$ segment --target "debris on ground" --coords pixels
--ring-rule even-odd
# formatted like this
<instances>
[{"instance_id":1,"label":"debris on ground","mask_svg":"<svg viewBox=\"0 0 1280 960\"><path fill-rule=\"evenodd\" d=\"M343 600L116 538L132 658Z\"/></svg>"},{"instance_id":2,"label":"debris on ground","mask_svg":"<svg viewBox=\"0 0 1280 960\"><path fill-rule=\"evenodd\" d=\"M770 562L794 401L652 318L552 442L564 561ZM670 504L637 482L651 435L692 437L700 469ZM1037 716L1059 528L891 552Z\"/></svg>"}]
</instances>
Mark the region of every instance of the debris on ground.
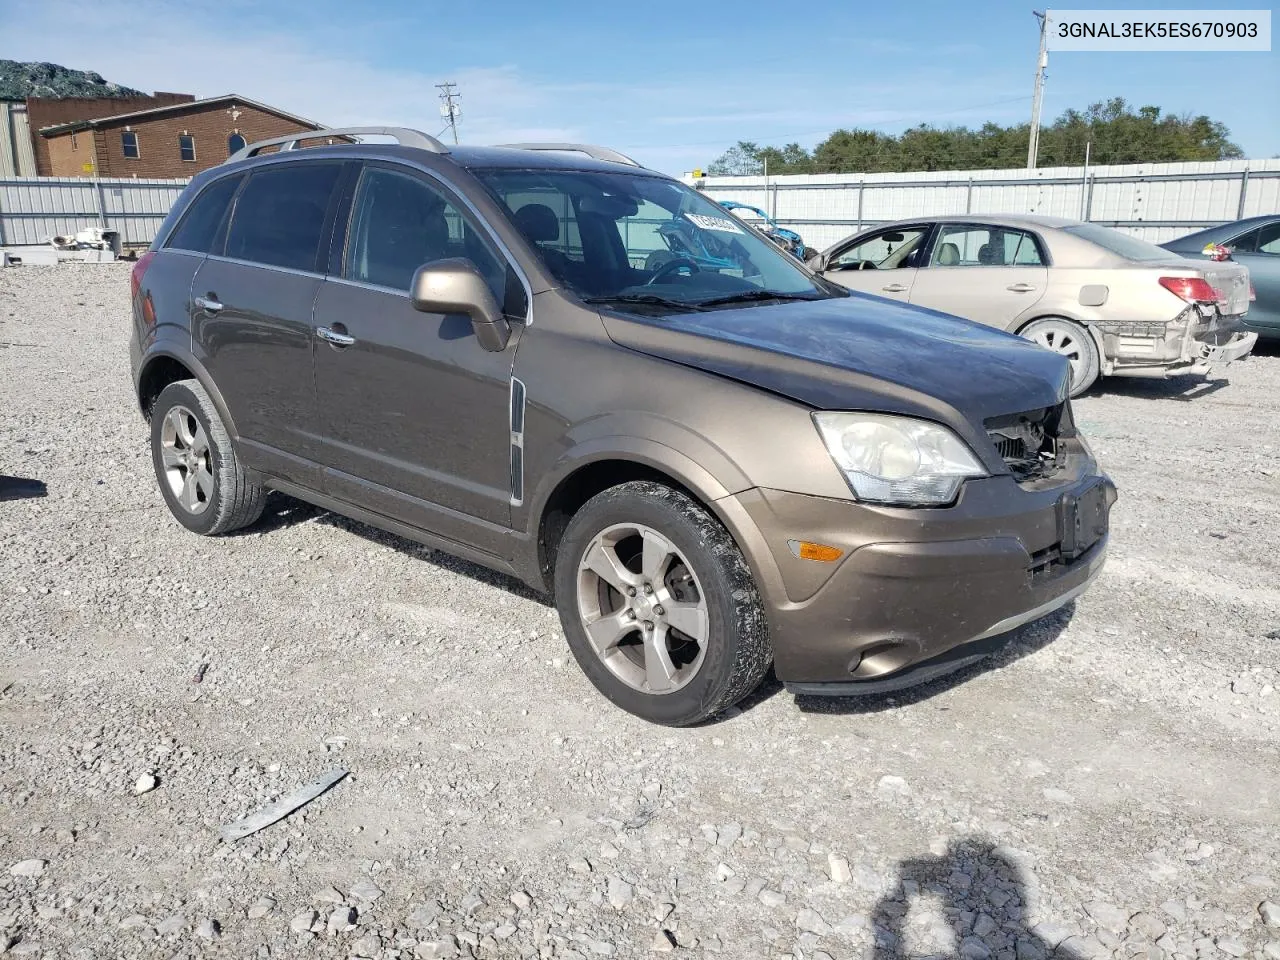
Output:
<instances>
[{"instance_id":1,"label":"debris on ground","mask_svg":"<svg viewBox=\"0 0 1280 960\"><path fill-rule=\"evenodd\" d=\"M336 768L297 788L274 802L239 821L221 827L220 833L225 842L231 842L241 839L267 827L320 796L349 774L346 768Z\"/></svg>"}]
</instances>

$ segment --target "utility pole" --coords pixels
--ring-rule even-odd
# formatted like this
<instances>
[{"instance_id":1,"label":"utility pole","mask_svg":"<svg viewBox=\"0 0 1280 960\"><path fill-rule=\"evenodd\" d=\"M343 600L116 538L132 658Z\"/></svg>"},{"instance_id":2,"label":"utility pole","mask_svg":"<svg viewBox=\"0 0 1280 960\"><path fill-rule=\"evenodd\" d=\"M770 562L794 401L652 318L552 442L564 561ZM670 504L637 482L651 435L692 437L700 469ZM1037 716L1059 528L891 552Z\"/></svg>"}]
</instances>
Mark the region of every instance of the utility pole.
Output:
<instances>
[{"instance_id":1,"label":"utility pole","mask_svg":"<svg viewBox=\"0 0 1280 960\"><path fill-rule=\"evenodd\" d=\"M1027 170L1035 169L1037 161L1044 83L1044 76L1048 61L1047 50L1048 17L1047 12L1033 11L1040 24L1039 48L1035 81L1028 153Z\"/></svg>"},{"instance_id":2,"label":"utility pole","mask_svg":"<svg viewBox=\"0 0 1280 960\"><path fill-rule=\"evenodd\" d=\"M441 117L445 119L452 134L454 143L458 144L457 121L461 115L460 104L454 101L460 101L460 94L455 91L455 85L452 81L435 85L441 90L440 99L442 103L440 110Z\"/></svg>"}]
</instances>

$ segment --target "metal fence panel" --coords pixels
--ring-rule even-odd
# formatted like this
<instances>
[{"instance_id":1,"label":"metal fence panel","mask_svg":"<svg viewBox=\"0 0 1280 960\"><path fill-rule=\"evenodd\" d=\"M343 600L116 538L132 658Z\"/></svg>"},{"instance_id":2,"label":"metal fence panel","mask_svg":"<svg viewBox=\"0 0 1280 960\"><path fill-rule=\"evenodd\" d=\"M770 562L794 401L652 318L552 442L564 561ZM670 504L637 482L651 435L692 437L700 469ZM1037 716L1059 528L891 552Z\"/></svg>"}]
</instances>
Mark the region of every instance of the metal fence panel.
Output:
<instances>
[{"instance_id":1,"label":"metal fence panel","mask_svg":"<svg viewBox=\"0 0 1280 960\"><path fill-rule=\"evenodd\" d=\"M170 180L56 178L24 178L20 179L0 179L0 247L45 244L51 236L72 234L87 227L100 226L118 231L125 245L145 245L151 242L164 218L188 181Z\"/></svg>"},{"instance_id":2,"label":"metal fence panel","mask_svg":"<svg viewBox=\"0 0 1280 960\"><path fill-rule=\"evenodd\" d=\"M712 199L735 200L766 210L782 225L799 231L810 246L821 249L862 228L890 220L975 213L1038 214L1099 222L1158 243L1206 226L1248 216L1280 212L1280 161L1269 160L1117 165L1088 168L1057 167L1034 170L991 170L765 177L709 177L700 183ZM0 246L43 244L50 237L97 225L118 230L127 246L148 244L188 180L166 180L54 178L0 179Z\"/></svg>"},{"instance_id":3,"label":"metal fence panel","mask_svg":"<svg viewBox=\"0 0 1280 960\"><path fill-rule=\"evenodd\" d=\"M698 182L711 199L740 201L765 209L783 226L799 231L810 246L821 250L860 229L885 221L964 214L1036 214L1099 222L1152 242L1162 242L1201 228L1247 216L1280 212L1280 163L1279 159L1123 165L1043 168L1036 170L991 170L797 176L707 177Z\"/></svg>"}]
</instances>

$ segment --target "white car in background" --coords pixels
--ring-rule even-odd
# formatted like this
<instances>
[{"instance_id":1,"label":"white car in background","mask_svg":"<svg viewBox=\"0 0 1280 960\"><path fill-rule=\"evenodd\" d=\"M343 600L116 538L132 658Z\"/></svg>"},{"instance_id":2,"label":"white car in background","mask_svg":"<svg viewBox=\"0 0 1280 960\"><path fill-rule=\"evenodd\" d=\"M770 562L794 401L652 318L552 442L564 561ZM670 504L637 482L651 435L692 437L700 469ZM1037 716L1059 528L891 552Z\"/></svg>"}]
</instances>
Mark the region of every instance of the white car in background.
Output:
<instances>
[{"instance_id":1,"label":"white car in background","mask_svg":"<svg viewBox=\"0 0 1280 960\"><path fill-rule=\"evenodd\" d=\"M1165 377L1181 374L1201 374L1249 354L1258 336L1240 329L1252 295L1247 270L1234 262L1190 261L1158 246L1096 224L1042 216L965 216L897 221L865 230L836 244L807 261L812 268L845 287L941 311L1019 334L1069 358L1072 368L1072 396L1084 392L1101 376Z\"/></svg>"}]
</instances>

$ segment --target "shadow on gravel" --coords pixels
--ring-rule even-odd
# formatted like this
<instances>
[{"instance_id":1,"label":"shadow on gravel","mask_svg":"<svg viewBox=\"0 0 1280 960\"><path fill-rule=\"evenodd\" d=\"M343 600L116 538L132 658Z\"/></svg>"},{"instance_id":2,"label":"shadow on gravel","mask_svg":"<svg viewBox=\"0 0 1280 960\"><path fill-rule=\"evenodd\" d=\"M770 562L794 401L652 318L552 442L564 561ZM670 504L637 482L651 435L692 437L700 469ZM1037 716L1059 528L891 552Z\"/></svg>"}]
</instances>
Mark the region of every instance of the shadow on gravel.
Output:
<instances>
[{"instance_id":1,"label":"shadow on gravel","mask_svg":"<svg viewBox=\"0 0 1280 960\"><path fill-rule=\"evenodd\" d=\"M1271 337L1273 338L1260 339L1255 345L1250 355L1270 357L1280 357L1280 337Z\"/></svg>"},{"instance_id":2,"label":"shadow on gravel","mask_svg":"<svg viewBox=\"0 0 1280 960\"><path fill-rule=\"evenodd\" d=\"M314 519L326 511L310 504L273 491L269 493L261 519L249 527L230 532L224 536L232 537L265 534L296 525Z\"/></svg>"},{"instance_id":3,"label":"shadow on gravel","mask_svg":"<svg viewBox=\"0 0 1280 960\"><path fill-rule=\"evenodd\" d=\"M910 859L899 863L896 887L879 901L870 916L874 938L873 960L904 960L908 957L957 958L964 960L1011 957L1021 960L1043 960L1051 954L1062 960L1083 960L1090 952L1091 944L1059 924L1045 923L1029 927L1029 918L1037 911L1035 882L1027 854L974 837L951 842L944 854Z\"/></svg>"},{"instance_id":4,"label":"shadow on gravel","mask_svg":"<svg viewBox=\"0 0 1280 960\"><path fill-rule=\"evenodd\" d=\"M1065 630L1075 612L1074 600L1054 613L1034 623L1014 631L1008 644L984 660L931 682L892 693L853 697L820 697L799 694L795 698L796 706L803 712L857 715L893 710L923 702L969 681L982 674L998 670L1049 645Z\"/></svg>"},{"instance_id":5,"label":"shadow on gravel","mask_svg":"<svg viewBox=\"0 0 1280 960\"><path fill-rule=\"evenodd\" d=\"M1191 402L1230 387L1230 380L1221 374L1217 379L1207 380L1198 376L1183 376L1166 379L1149 379L1118 377L1105 378L1083 395L1092 398L1106 396Z\"/></svg>"},{"instance_id":6,"label":"shadow on gravel","mask_svg":"<svg viewBox=\"0 0 1280 960\"><path fill-rule=\"evenodd\" d=\"M370 542L393 549L406 556L506 591L519 597L550 606L547 598L530 589L519 580L462 559L456 558L419 543L342 516L277 492L271 492L261 519L250 527L227 535L232 537L268 533L302 523L312 521L336 528Z\"/></svg>"}]
</instances>

